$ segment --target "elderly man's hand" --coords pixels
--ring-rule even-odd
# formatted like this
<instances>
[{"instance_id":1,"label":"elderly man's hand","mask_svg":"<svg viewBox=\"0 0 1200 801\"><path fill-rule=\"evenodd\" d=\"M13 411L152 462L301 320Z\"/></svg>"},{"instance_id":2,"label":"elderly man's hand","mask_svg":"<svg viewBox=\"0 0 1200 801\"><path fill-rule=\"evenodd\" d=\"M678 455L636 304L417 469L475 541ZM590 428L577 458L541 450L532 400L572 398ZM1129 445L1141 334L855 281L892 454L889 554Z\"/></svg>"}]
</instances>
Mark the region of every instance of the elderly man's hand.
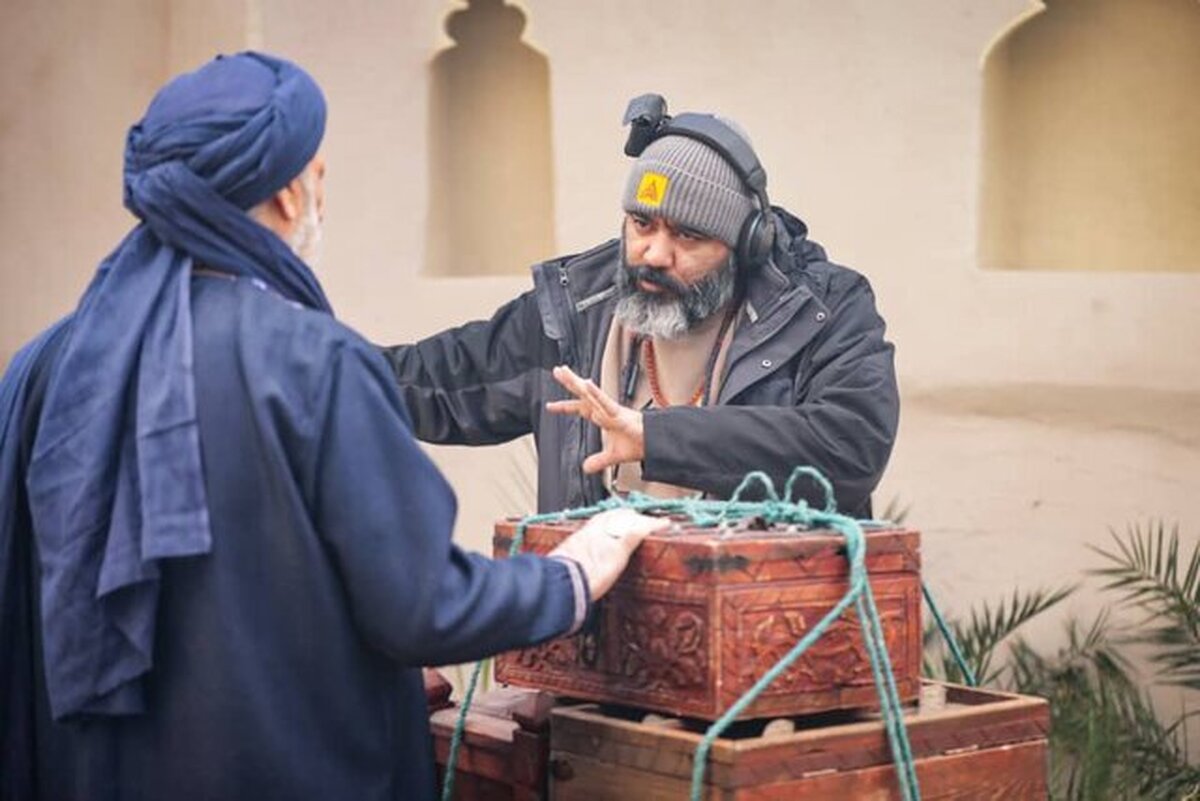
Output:
<instances>
[{"instance_id":1,"label":"elderly man's hand","mask_svg":"<svg viewBox=\"0 0 1200 801\"><path fill-rule=\"evenodd\" d=\"M670 521L665 518L654 518L640 514L630 509L616 509L603 512L593 517L579 530L562 542L550 555L568 558L578 563L586 576L592 601L598 600L611 589L628 563L629 558L646 536L669 525Z\"/></svg>"},{"instance_id":2,"label":"elderly man's hand","mask_svg":"<svg viewBox=\"0 0 1200 801\"><path fill-rule=\"evenodd\" d=\"M645 455L643 413L623 406L604 392L593 381L583 379L566 366L558 366L553 369L553 377L574 396L573 400L553 401L546 404L547 411L562 414L574 414L600 427L605 433L603 450L586 458L582 466L586 473L595 473L620 463L641 461Z\"/></svg>"}]
</instances>

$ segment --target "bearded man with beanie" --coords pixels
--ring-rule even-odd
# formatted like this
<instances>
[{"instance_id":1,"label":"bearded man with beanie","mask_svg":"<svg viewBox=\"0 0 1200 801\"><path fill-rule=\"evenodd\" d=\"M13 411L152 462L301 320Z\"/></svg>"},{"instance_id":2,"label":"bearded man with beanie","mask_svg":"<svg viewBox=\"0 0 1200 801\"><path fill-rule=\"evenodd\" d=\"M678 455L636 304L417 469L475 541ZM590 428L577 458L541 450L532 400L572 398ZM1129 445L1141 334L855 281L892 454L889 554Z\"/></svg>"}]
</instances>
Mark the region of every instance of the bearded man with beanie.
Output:
<instances>
[{"instance_id":1,"label":"bearded man with beanie","mask_svg":"<svg viewBox=\"0 0 1200 801\"><path fill-rule=\"evenodd\" d=\"M864 276L830 261L799 218L766 200L766 175L744 133L733 122L705 114L668 115L661 96L636 98L625 118L632 127L626 153L636 157L624 190L621 236L584 252L534 265L534 287L498 310L490 320L473 322L412 344L384 348L420 440L443 444L492 445L532 432L539 452L538 502L541 512L592 504L609 494L636 490L664 498L694 494L726 499L749 471L765 471L780 487L797 465L815 466L831 479L840 511L868 517L871 493L882 476L896 435L899 407L892 351L870 287ZM802 494L814 506L825 503L818 487L803 487Z\"/></svg>"}]
</instances>

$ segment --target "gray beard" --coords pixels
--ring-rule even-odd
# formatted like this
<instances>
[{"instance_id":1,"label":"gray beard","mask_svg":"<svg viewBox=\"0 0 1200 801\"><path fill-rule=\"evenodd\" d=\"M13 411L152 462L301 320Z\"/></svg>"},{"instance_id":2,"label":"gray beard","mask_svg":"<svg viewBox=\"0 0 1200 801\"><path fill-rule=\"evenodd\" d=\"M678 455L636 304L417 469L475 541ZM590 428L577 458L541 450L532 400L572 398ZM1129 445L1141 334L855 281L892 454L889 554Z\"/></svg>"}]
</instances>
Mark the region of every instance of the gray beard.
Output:
<instances>
[{"instance_id":1,"label":"gray beard","mask_svg":"<svg viewBox=\"0 0 1200 801\"><path fill-rule=\"evenodd\" d=\"M622 248L621 260L615 282L619 298L614 313L617 320L626 328L637 334L668 340L681 338L724 308L732 299L735 291L736 273L733 255L719 268L690 286L682 285L650 268L628 265ZM638 280L643 278L665 290L659 293L649 293L638 287Z\"/></svg>"},{"instance_id":2,"label":"gray beard","mask_svg":"<svg viewBox=\"0 0 1200 801\"><path fill-rule=\"evenodd\" d=\"M305 172L301 179L306 190L305 206L298 224L288 239L287 244L294 253L311 268L316 268L320 262L322 250L323 228L317 208L315 195L316 187L316 178Z\"/></svg>"}]
</instances>

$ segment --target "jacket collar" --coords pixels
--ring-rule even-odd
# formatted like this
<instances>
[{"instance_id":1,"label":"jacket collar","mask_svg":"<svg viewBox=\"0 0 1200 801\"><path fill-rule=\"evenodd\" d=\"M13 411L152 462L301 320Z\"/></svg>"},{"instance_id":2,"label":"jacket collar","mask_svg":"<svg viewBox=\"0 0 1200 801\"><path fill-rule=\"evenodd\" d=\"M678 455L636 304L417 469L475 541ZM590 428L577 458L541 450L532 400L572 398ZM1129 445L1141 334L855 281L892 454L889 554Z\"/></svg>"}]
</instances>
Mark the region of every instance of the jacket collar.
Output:
<instances>
[{"instance_id":1,"label":"jacket collar","mask_svg":"<svg viewBox=\"0 0 1200 801\"><path fill-rule=\"evenodd\" d=\"M731 370L736 360L771 339L791 322L797 312L813 298L812 290L798 278L808 260L825 258L821 246L807 240L807 226L799 219L780 207L773 207L777 235L771 258L751 276L745 291L745 306L727 364ZM545 262L534 267L535 284L546 333L555 340L570 340L579 329L573 322L580 316L609 319L616 294L614 275L620 264L620 240L613 238L588 251ZM582 355L588 343L564 342L567 351Z\"/></svg>"}]
</instances>

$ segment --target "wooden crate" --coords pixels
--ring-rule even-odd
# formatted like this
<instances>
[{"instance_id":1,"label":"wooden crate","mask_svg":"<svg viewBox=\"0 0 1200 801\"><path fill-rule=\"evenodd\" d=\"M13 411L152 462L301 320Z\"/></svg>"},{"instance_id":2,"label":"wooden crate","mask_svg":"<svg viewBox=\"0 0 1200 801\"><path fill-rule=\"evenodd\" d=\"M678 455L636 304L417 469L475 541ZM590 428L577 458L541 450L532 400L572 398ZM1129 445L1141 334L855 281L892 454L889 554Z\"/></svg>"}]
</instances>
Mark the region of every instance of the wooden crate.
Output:
<instances>
[{"instance_id":1,"label":"wooden crate","mask_svg":"<svg viewBox=\"0 0 1200 801\"><path fill-rule=\"evenodd\" d=\"M906 719L923 799L1025 801L1046 798L1048 705L1043 699L937 684L945 692L943 705L921 703ZM710 801L772 801L847 799L879 801L901 798L882 723L874 716L839 713L799 722L794 733L760 735L761 721L751 730L717 740L710 754L704 799ZM685 801L689 798L693 755L702 733L646 724L595 705L557 708L551 714L550 798L556 801ZM840 714L846 720L830 720Z\"/></svg>"},{"instance_id":2,"label":"wooden crate","mask_svg":"<svg viewBox=\"0 0 1200 801\"><path fill-rule=\"evenodd\" d=\"M841 536L834 532L761 527L749 524L726 531L679 525L645 540L624 575L579 635L501 656L496 663L497 680L582 699L615 703L714 721L838 602L847 590L848 570ZM746 710L742 718L776 717L838 709L878 707L877 692L854 607ZM891 529L868 532L867 564L900 696L909 701L918 694L921 651L921 595L919 577L919 534L913 530ZM545 554L582 524L575 521L528 527L524 550ZM506 556L516 527L510 520L496 526L495 555Z\"/></svg>"},{"instance_id":3,"label":"wooden crate","mask_svg":"<svg viewBox=\"0 0 1200 801\"><path fill-rule=\"evenodd\" d=\"M458 801L541 801L547 797L546 787L548 756L548 721L553 698L539 691L515 688L502 688L478 695L469 711L457 760L454 799ZM433 711L430 720L439 779L443 779L452 736L459 712L458 705Z\"/></svg>"}]
</instances>

